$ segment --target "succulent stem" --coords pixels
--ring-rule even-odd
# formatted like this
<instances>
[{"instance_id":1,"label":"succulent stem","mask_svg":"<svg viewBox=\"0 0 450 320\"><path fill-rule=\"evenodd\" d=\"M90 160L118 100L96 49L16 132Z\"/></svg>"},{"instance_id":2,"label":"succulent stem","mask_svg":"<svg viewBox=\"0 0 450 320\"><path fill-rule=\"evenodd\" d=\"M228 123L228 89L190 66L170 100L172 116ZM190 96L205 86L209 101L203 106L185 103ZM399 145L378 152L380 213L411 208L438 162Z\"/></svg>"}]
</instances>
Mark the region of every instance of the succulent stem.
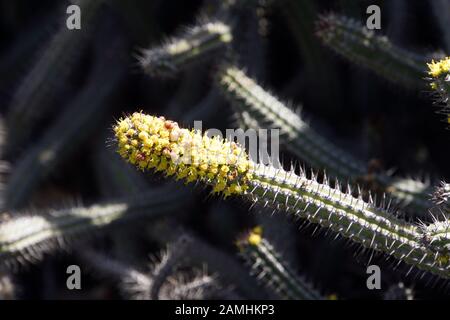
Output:
<instances>
[{"instance_id":1,"label":"succulent stem","mask_svg":"<svg viewBox=\"0 0 450 320\"><path fill-rule=\"evenodd\" d=\"M398 47L391 43L387 37L377 35L371 30L369 30L359 22L346 17L334 14L328 14L320 17L318 24L317 33L322 42L350 61L354 62L368 68L377 74L392 82L401 84L408 88L417 89L423 89L423 84L422 80L425 73L424 63L426 58Z\"/></svg>"}]
</instances>

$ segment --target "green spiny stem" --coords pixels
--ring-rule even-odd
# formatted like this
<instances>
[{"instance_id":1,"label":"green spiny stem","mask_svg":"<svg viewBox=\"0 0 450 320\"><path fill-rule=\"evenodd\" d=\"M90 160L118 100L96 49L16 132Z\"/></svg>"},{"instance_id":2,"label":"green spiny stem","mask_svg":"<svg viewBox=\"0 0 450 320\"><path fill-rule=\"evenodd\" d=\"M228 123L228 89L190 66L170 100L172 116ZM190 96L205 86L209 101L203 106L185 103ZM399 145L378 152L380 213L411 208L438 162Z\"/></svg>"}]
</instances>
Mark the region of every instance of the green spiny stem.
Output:
<instances>
[{"instance_id":1,"label":"green spiny stem","mask_svg":"<svg viewBox=\"0 0 450 320\"><path fill-rule=\"evenodd\" d=\"M213 297L218 297L222 298L227 296L228 292L221 290L215 278L203 272L196 272L193 277L182 273L178 273L168 278L165 284L161 288L159 296L161 300L204 300Z\"/></svg>"},{"instance_id":2,"label":"green spiny stem","mask_svg":"<svg viewBox=\"0 0 450 320\"><path fill-rule=\"evenodd\" d=\"M238 241L238 245L242 256L246 262L251 268L254 275L264 286L275 291L280 298L290 300L323 300L324 298L308 283L298 276L292 271L290 267L277 252L267 239L263 238L261 234L262 229L256 226L252 232L243 239Z\"/></svg>"},{"instance_id":3,"label":"green spiny stem","mask_svg":"<svg viewBox=\"0 0 450 320\"><path fill-rule=\"evenodd\" d=\"M124 159L143 170L152 170L190 182L202 183L213 187L213 192L220 193L226 197L240 195L257 204L268 206L330 229L341 235L368 248L393 256L410 265L446 278L450 278L450 255L444 250L439 250L430 245L427 240L433 236L426 229L407 222L398 218L386 209L385 197L379 207L369 195L369 202L363 200L360 191L358 197L354 196L349 186L346 193L341 191L341 186L331 187L327 181L320 183L314 178L308 179L303 172L299 175L269 166L255 164L238 144L216 138L212 138L195 130L191 131L179 127L177 123L164 118L136 113L119 120L114 128L118 145L118 151ZM183 154L188 161L180 161L179 154Z\"/></svg>"},{"instance_id":4,"label":"green spiny stem","mask_svg":"<svg viewBox=\"0 0 450 320\"><path fill-rule=\"evenodd\" d=\"M440 113L444 114L446 118L446 122L450 125L450 57L447 57L437 62L433 61L428 64L429 70L428 74L431 75L429 79L431 88L436 92L437 96L437 103L443 106L443 107Z\"/></svg>"},{"instance_id":5,"label":"green spiny stem","mask_svg":"<svg viewBox=\"0 0 450 320\"><path fill-rule=\"evenodd\" d=\"M114 56L106 56L102 54L98 61L86 86L80 93L48 129L40 140L25 154L18 161L13 168L6 193L6 200L8 208L15 209L23 207L32 195L35 189L59 163L71 155L78 145L82 143L97 126L97 121L101 115L109 106L108 102L115 89L123 78L125 70L118 64L124 49L120 43L113 43ZM111 67L111 63L119 67Z\"/></svg>"},{"instance_id":6,"label":"green spiny stem","mask_svg":"<svg viewBox=\"0 0 450 320\"><path fill-rule=\"evenodd\" d=\"M61 246L64 241L83 234L88 235L113 223L140 216L149 217L157 217L168 212L177 207L179 202L189 198L189 193L185 191L173 192L172 188L163 187L159 189L145 192L138 197L126 198L119 202L101 204L85 207L76 207L58 210L50 210L38 215L15 215L0 224L0 263L31 262L40 260L43 254Z\"/></svg>"},{"instance_id":7,"label":"green spiny stem","mask_svg":"<svg viewBox=\"0 0 450 320\"><path fill-rule=\"evenodd\" d=\"M194 27L178 37L169 40L164 46L143 50L138 60L143 70L150 75L155 76L166 76L175 74L188 65L196 61L209 55L223 54L232 39L230 27L222 22L218 21L211 21Z\"/></svg>"},{"instance_id":8,"label":"green spiny stem","mask_svg":"<svg viewBox=\"0 0 450 320\"><path fill-rule=\"evenodd\" d=\"M8 115L11 135L11 140L8 146L8 154L14 152L17 145L18 145L27 139L35 119L44 116L53 107L56 100L55 95L63 89L70 75L74 70L88 42L89 32L92 28L91 23L103 1L97 1L83 0L78 2L80 6L83 16L83 28L77 31L69 30L66 25L65 20L56 34L40 56L15 93L11 101Z\"/></svg>"},{"instance_id":9,"label":"green spiny stem","mask_svg":"<svg viewBox=\"0 0 450 320\"><path fill-rule=\"evenodd\" d=\"M286 149L316 169L325 170L333 177L358 183L374 184L376 188L391 195L399 203L409 206L422 215L425 215L426 211L430 206L428 185L422 182L404 178L394 178L382 173L368 173L367 166L336 146L309 126L298 114L294 112L278 99L266 91L242 71L235 67L224 64L217 75L219 86L237 111L238 115L247 128L258 129L265 128L280 129L280 142Z\"/></svg>"},{"instance_id":10,"label":"green spiny stem","mask_svg":"<svg viewBox=\"0 0 450 320\"><path fill-rule=\"evenodd\" d=\"M327 183L321 184L314 180L310 180L303 174L299 175L279 169L258 165L253 173L253 178L249 181L250 187L248 194L252 200L258 203L274 207L279 210L290 213L309 221L331 229L341 235L361 244L365 247L384 252L420 269L432 272L444 278L450 278L450 263L448 254L442 254L428 246L424 240L426 236L423 229L399 219L382 207L377 206L373 203L363 201L361 197L355 199L350 190L346 193L341 192L338 188L332 188Z\"/></svg>"},{"instance_id":11,"label":"green spiny stem","mask_svg":"<svg viewBox=\"0 0 450 320\"><path fill-rule=\"evenodd\" d=\"M439 25L444 37L444 41L445 45L447 51L450 52L450 31L448 27L450 24L450 3L446 0L437 0L429 2L432 7L434 15L438 21Z\"/></svg>"},{"instance_id":12,"label":"green spiny stem","mask_svg":"<svg viewBox=\"0 0 450 320\"><path fill-rule=\"evenodd\" d=\"M447 182L442 182L435 190L435 191L432 196L432 199L435 204L439 206L442 210L448 214L450 214L450 184L446 183Z\"/></svg>"},{"instance_id":13,"label":"green spiny stem","mask_svg":"<svg viewBox=\"0 0 450 320\"><path fill-rule=\"evenodd\" d=\"M379 36L375 34L372 30L369 30L359 22L346 17L334 14L330 14L325 16L321 16L318 23L317 34L320 38L322 42L350 61L357 63L368 68L377 74L392 82L401 84L408 88L417 89L422 89L426 58L408 51L400 48L391 43L387 37Z\"/></svg>"}]
</instances>

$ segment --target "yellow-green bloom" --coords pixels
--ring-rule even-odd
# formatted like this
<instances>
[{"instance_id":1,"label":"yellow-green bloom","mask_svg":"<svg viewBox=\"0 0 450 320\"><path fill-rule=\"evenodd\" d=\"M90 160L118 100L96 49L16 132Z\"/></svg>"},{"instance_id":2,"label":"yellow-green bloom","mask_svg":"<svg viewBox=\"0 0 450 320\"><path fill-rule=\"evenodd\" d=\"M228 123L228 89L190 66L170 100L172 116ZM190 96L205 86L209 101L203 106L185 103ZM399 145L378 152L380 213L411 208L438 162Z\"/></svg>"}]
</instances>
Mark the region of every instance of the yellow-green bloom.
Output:
<instances>
[{"instance_id":1,"label":"yellow-green bloom","mask_svg":"<svg viewBox=\"0 0 450 320\"><path fill-rule=\"evenodd\" d=\"M226 196L243 193L248 187L247 183L252 174L253 165L244 149L236 143L225 140L219 137L210 137L198 131L179 128L178 124L163 117L156 117L137 112L129 116L119 120L113 129L118 143L118 153L125 159L132 164L143 170L152 169L163 172L168 176L174 175L177 179L184 179L187 183L201 180L213 186L213 193L221 192Z\"/></svg>"},{"instance_id":2,"label":"yellow-green bloom","mask_svg":"<svg viewBox=\"0 0 450 320\"><path fill-rule=\"evenodd\" d=\"M438 78L445 74L449 74L450 70L450 57L447 57L437 62L433 60L432 62L427 64L429 69L429 70L428 74L434 78Z\"/></svg>"}]
</instances>

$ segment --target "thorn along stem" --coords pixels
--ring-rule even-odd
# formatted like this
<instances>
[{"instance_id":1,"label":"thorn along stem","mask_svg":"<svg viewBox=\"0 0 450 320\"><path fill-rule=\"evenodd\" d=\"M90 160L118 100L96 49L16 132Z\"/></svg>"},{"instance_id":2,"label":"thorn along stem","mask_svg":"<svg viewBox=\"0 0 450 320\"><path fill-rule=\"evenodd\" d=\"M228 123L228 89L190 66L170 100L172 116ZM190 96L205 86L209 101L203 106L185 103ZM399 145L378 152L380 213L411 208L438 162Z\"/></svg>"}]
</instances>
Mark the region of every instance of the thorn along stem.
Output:
<instances>
[{"instance_id":1,"label":"thorn along stem","mask_svg":"<svg viewBox=\"0 0 450 320\"><path fill-rule=\"evenodd\" d=\"M298 175L293 171L289 172L269 166L261 165L252 162L241 147L226 140L209 138L200 132L180 129L176 123L164 119L137 113L120 120L114 128L118 142L118 151L122 157L142 170L151 169L162 172L169 176L173 175L188 182L201 182L213 187L213 192L220 193L226 196L238 195L255 203L269 206L281 211L306 219L311 222L330 229L368 248L383 252L420 269L429 271L444 278L450 278L450 263L448 250L449 242L447 237L438 236L441 244L438 249L429 243L430 236L429 230L433 229L430 225L422 227L409 223L396 217L385 208L379 206L372 201L366 202L360 197L340 191L340 187L333 188L326 183L322 184L314 179L308 179L303 172ZM191 161L184 163L177 161L182 155ZM236 150L240 157L235 158Z\"/></svg>"}]
</instances>

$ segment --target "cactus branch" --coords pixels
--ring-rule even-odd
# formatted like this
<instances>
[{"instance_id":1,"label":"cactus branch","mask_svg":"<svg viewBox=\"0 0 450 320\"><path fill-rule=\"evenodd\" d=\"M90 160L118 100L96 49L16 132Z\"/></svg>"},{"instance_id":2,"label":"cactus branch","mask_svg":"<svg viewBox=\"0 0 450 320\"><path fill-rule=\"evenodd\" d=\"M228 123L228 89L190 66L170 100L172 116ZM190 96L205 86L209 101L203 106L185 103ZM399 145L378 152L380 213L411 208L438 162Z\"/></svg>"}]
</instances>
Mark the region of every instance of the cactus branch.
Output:
<instances>
[{"instance_id":1,"label":"cactus branch","mask_svg":"<svg viewBox=\"0 0 450 320\"><path fill-rule=\"evenodd\" d=\"M437 103L444 106L440 112L445 115L447 124L450 124L450 65L450 56L437 62L433 61L428 64L429 69L428 73L430 77L429 79L431 88L437 93Z\"/></svg>"},{"instance_id":2,"label":"cactus branch","mask_svg":"<svg viewBox=\"0 0 450 320\"><path fill-rule=\"evenodd\" d=\"M431 206L428 197L429 192L428 185L419 181L402 178L394 178L382 173L369 173L365 165L335 145L317 132L298 115L278 99L265 90L243 72L236 67L225 64L218 70L217 81L224 94L233 105L245 126L255 129L266 128L280 129L280 142L287 150L318 170L324 170L333 177L354 182L367 182L387 193L395 200L401 204L408 205L424 216L427 209Z\"/></svg>"},{"instance_id":3,"label":"cactus branch","mask_svg":"<svg viewBox=\"0 0 450 320\"><path fill-rule=\"evenodd\" d=\"M330 14L321 16L317 25L317 34L324 44L330 47L338 53L351 61L368 68L377 74L394 83L401 84L408 88L417 89L423 89L423 84L422 79L425 73L424 65L426 58L398 47L391 43L387 37L377 35L371 30L369 30L358 22L347 17L334 14Z\"/></svg>"},{"instance_id":4,"label":"cactus branch","mask_svg":"<svg viewBox=\"0 0 450 320\"><path fill-rule=\"evenodd\" d=\"M269 288L276 292L279 297L283 299L294 300L323 300L324 298L308 283L303 279L297 276L277 252L273 246L262 235L262 227L255 227L250 233L238 241L238 246L240 250L240 254L251 268L253 273L259 281Z\"/></svg>"},{"instance_id":5,"label":"cactus branch","mask_svg":"<svg viewBox=\"0 0 450 320\"><path fill-rule=\"evenodd\" d=\"M58 210L48 210L45 214L33 215L15 215L8 220L0 223L0 264L10 264L14 266L14 262L22 263L40 261L45 253L64 246L64 242L73 239L79 239L81 235L88 235L94 231L109 226L113 223L140 216L153 217L169 212L185 197L189 198L188 193L181 190L175 193L168 192L167 186L160 189L153 190L134 197L115 202L84 207L75 207Z\"/></svg>"},{"instance_id":6,"label":"cactus branch","mask_svg":"<svg viewBox=\"0 0 450 320\"><path fill-rule=\"evenodd\" d=\"M448 213L449 215L450 213L450 184L446 183L447 182L442 182L435 190L435 191L432 196L432 199L434 203L440 207L443 211Z\"/></svg>"},{"instance_id":7,"label":"cactus branch","mask_svg":"<svg viewBox=\"0 0 450 320\"><path fill-rule=\"evenodd\" d=\"M154 48L142 50L142 54L138 57L138 61L142 69L148 74L154 76L165 76L172 75L178 72L186 66L199 59L211 54L222 54L232 39L230 27L222 22L218 21L211 21L193 27L178 37L173 38L167 41L164 45Z\"/></svg>"}]
</instances>

